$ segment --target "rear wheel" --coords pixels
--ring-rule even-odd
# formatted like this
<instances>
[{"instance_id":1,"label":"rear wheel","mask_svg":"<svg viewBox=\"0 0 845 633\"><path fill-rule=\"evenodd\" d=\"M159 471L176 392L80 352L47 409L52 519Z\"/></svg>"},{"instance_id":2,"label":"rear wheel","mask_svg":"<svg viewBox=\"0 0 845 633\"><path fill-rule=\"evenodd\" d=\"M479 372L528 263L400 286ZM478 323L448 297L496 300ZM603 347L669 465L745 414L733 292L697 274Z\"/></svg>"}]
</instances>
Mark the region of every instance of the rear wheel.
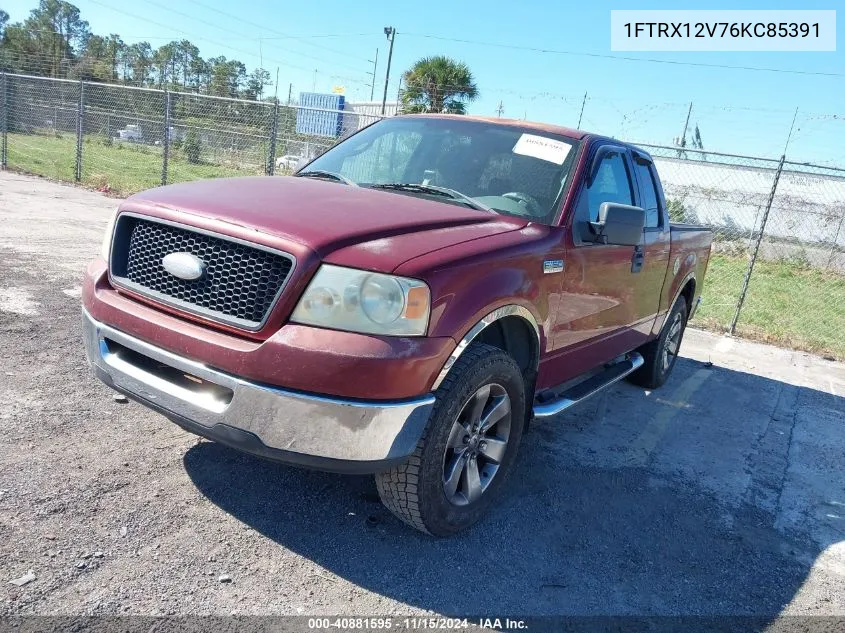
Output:
<instances>
[{"instance_id":1,"label":"rear wheel","mask_svg":"<svg viewBox=\"0 0 845 633\"><path fill-rule=\"evenodd\" d=\"M471 526L494 504L514 462L524 427L525 407L524 379L516 362L501 349L475 342L460 357L436 393L436 403L424 434L411 458L404 464L375 476L380 497L387 508L403 521L424 532L438 536L446 536Z\"/></svg>"},{"instance_id":2,"label":"rear wheel","mask_svg":"<svg viewBox=\"0 0 845 633\"><path fill-rule=\"evenodd\" d=\"M667 316L658 338L639 349L645 361L642 367L630 375L629 380L633 383L647 388L654 389L661 386L665 383L676 363L687 320L687 304L685 299L682 295L677 301Z\"/></svg>"}]
</instances>

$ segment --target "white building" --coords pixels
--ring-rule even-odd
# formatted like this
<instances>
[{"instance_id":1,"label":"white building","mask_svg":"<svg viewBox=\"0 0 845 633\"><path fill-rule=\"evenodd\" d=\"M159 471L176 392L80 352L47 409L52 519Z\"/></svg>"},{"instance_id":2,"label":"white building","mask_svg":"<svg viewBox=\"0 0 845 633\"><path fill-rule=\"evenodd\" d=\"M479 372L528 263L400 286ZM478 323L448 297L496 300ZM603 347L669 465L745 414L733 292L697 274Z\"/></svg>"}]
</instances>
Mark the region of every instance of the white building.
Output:
<instances>
[{"instance_id":1,"label":"white building","mask_svg":"<svg viewBox=\"0 0 845 633\"><path fill-rule=\"evenodd\" d=\"M344 107L344 114L342 128L342 136L346 136L384 117L394 116L399 112L400 102L387 102L385 105L385 115L381 114L382 105L381 100L377 102L345 102Z\"/></svg>"},{"instance_id":2,"label":"white building","mask_svg":"<svg viewBox=\"0 0 845 633\"><path fill-rule=\"evenodd\" d=\"M771 161L771 167L733 164L746 159L709 154L706 161L653 156L667 197L682 203L688 220L723 228L724 233L749 236L759 229L776 173L777 161ZM820 168L807 168L786 163L780 177L765 230L766 236L806 243L820 243L845 247L845 171Z\"/></svg>"}]
</instances>

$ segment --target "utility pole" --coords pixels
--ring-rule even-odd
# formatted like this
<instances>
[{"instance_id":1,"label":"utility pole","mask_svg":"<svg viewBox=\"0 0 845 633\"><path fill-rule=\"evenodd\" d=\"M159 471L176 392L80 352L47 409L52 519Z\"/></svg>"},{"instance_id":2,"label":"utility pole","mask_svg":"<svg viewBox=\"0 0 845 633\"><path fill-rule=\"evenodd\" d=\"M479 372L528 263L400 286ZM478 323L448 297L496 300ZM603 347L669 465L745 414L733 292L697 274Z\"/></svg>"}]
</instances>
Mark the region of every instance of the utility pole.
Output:
<instances>
[{"instance_id":1,"label":"utility pole","mask_svg":"<svg viewBox=\"0 0 845 633\"><path fill-rule=\"evenodd\" d=\"M287 101L287 105L290 106L291 105L292 95L292 83L289 83L289 88Z\"/></svg>"},{"instance_id":2,"label":"utility pole","mask_svg":"<svg viewBox=\"0 0 845 633\"><path fill-rule=\"evenodd\" d=\"M798 107L796 107L787 139L784 149L783 154L785 157L794 128L795 123L797 116L798 111Z\"/></svg>"},{"instance_id":3,"label":"utility pole","mask_svg":"<svg viewBox=\"0 0 845 633\"><path fill-rule=\"evenodd\" d=\"M501 118L504 111L503 103L500 99L500 103L496 111L499 118Z\"/></svg>"},{"instance_id":4,"label":"utility pole","mask_svg":"<svg viewBox=\"0 0 845 633\"><path fill-rule=\"evenodd\" d=\"M686 134L693 104L692 101L689 106L683 130L682 135L678 140L677 144L679 148L677 151L678 155L678 158L687 158L687 155L684 149L686 146Z\"/></svg>"},{"instance_id":5,"label":"utility pole","mask_svg":"<svg viewBox=\"0 0 845 633\"><path fill-rule=\"evenodd\" d=\"M785 160L785 154L781 156L774 176L771 189L761 222L760 228L758 233L753 252L752 252L742 285L741 291L730 327L729 331L731 335L735 334L736 328L745 299L748 288L760 247L765 231L768 219L777 190L779 179L782 173Z\"/></svg>"},{"instance_id":6,"label":"utility pole","mask_svg":"<svg viewBox=\"0 0 845 633\"><path fill-rule=\"evenodd\" d=\"M312 92L316 92L316 86L318 69L314 69L314 75L312 87Z\"/></svg>"},{"instance_id":7,"label":"utility pole","mask_svg":"<svg viewBox=\"0 0 845 633\"><path fill-rule=\"evenodd\" d=\"M685 147L686 143L685 144L685 139L692 108L694 106L692 101L689 106L688 112L686 118L680 143L681 147Z\"/></svg>"},{"instance_id":8,"label":"utility pole","mask_svg":"<svg viewBox=\"0 0 845 633\"><path fill-rule=\"evenodd\" d=\"M583 99L578 121L578 123L576 129L580 129L583 115L587 98L587 93L585 90L585 94Z\"/></svg>"},{"instance_id":9,"label":"utility pole","mask_svg":"<svg viewBox=\"0 0 845 633\"><path fill-rule=\"evenodd\" d=\"M374 99L374 89L376 77L378 57L379 50L377 47L375 56L375 60L369 60L373 65L373 69L372 73L367 73L372 75L371 88L371 92L370 101L372 102Z\"/></svg>"},{"instance_id":10,"label":"utility pole","mask_svg":"<svg viewBox=\"0 0 845 633\"><path fill-rule=\"evenodd\" d=\"M381 110L381 114L384 115L386 108L386 102L392 56L394 42L395 38L396 30L393 26L384 27L384 32L389 42L389 51L385 78L383 100Z\"/></svg>"}]
</instances>

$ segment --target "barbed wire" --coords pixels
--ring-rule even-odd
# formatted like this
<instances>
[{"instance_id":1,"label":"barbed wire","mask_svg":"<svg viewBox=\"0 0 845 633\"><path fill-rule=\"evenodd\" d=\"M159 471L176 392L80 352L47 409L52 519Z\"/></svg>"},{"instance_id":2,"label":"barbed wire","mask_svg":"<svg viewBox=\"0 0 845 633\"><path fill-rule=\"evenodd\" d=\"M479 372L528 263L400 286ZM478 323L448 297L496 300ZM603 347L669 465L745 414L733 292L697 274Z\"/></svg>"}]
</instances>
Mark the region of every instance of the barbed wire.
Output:
<instances>
[{"instance_id":1,"label":"barbed wire","mask_svg":"<svg viewBox=\"0 0 845 633\"><path fill-rule=\"evenodd\" d=\"M620 115L620 119L632 120L650 111L658 112L660 108L689 108L690 101L655 101L642 104L633 104L624 111L619 106L619 97L592 93L587 94L586 105L605 104L614 109ZM567 105L580 107L585 93L563 93L547 91L530 92L503 87L484 85L483 90L485 95L512 96L526 102L561 101ZM693 112L700 117L711 113L722 112L760 114L777 114L792 115L795 109L704 103L697 101L693 103ZM33 70L45 70L48 63L56 62L56 58L49 53L28 53L22 61ZM799 110L799 121L803 120L845 122L845 113L827 113ZM343 81L348 81L368 88L370 82L340 74L336 74L291 64L285 66L312 73L316 70L318 74ZM459 92L465 89L464 84L437 84L440 91ZM407 84L403 81L400 94L411 88L427 88L426 83ZM233 48L235 52L253 55L244 49ZM118 63L119 71L124 66L121 59ZM273 58L266 60L276 62Z\"/></svg>"}]
</instances>

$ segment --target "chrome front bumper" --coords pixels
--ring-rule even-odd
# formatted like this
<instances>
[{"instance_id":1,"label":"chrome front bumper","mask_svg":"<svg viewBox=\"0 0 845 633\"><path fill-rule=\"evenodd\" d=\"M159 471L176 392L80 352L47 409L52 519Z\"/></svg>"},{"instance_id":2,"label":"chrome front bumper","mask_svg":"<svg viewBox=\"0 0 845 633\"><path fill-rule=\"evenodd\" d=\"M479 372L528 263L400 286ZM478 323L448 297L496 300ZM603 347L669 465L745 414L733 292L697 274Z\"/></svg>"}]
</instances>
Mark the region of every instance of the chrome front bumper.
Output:
<instances>
[{"instance_id":1,"label":"chrome front bumper","mask_svg":"<svg viewBox=\"0 0 845 633\"><path fill-rule=\"evenodd\" d=\"M238 449L282 462L323 470L353 473L379 472L401 462L412 454L422 434L434 403L432 394L411 401L361 402L290 391L241 379L156 347L95 320L83 309L84 338L88 359L96 376L111 387L163 414L187 430Z\"/></svg>"}]
</instances>

